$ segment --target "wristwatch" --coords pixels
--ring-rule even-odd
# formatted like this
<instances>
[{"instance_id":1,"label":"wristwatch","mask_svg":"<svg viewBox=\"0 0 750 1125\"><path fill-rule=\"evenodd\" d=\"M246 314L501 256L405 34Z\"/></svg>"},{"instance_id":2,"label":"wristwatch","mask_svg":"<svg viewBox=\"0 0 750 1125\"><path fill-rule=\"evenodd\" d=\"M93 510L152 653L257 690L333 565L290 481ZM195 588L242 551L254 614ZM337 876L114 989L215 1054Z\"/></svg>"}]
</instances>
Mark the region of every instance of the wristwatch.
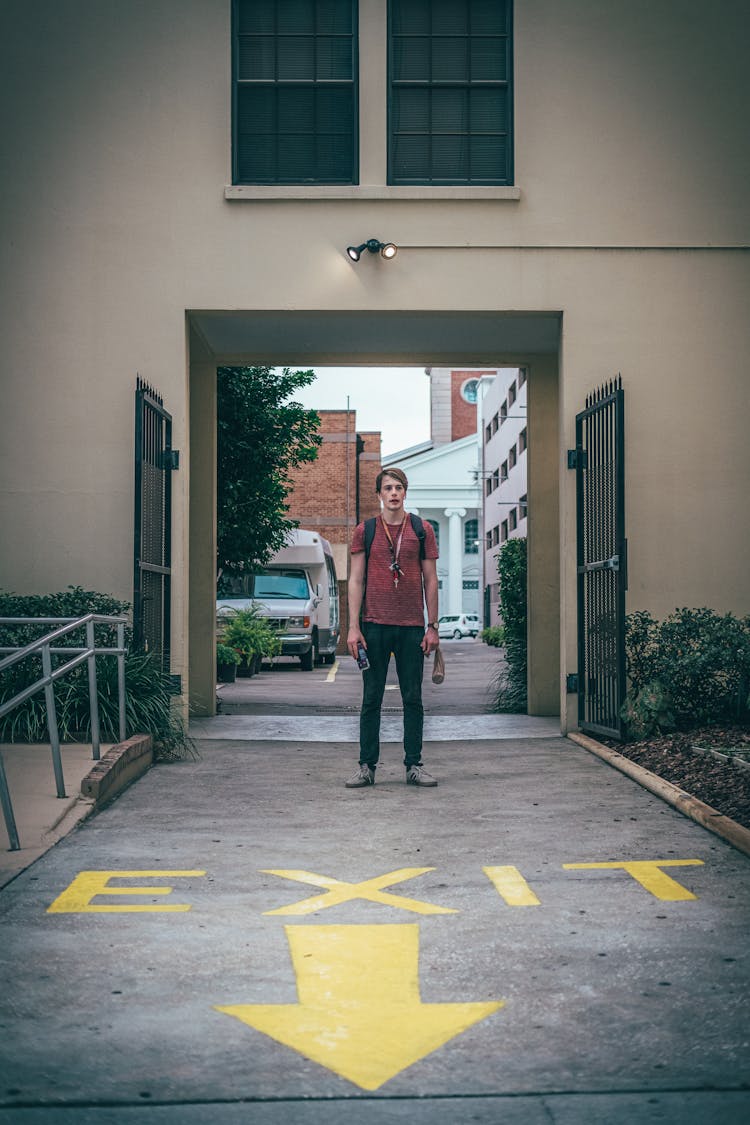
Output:
<instances>
[{"instance_id":1,"label":"wristwatch","mask_svg":"<svg viewBox=\"0 0 750 1125\"><path fill-rule=\"evenodd\" d=\"M432 622L428 622L427 624L427 628L432 628L436 630L438 629L438 623L439 622L436 621Z\"/></svg>"}]
</instances>

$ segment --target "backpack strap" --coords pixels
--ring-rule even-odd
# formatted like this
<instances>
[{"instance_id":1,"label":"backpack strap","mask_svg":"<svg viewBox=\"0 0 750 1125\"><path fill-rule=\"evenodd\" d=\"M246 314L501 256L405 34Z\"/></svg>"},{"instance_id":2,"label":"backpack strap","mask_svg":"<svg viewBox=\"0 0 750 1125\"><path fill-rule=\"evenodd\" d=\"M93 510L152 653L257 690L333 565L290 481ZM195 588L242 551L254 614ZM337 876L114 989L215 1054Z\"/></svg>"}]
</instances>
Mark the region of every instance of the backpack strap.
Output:
<instances>
[{"instance_id":1,"label":"backpack strap","mask_svg":"<svg viewBox=\"0 0 750 1125\"><path fill-rule=\"evenodd\" d=\"M371 517L364 521L364 541L365 563L365 573L366 571L371 547L375 534L377 521L377 517Z\"/></svg>"},{"instance_id":2,"label":"backpack strap","mask_svg":"<svg viewBox=\"0 0 750 1125\"><path fill-rule=\"evenodd\" d=\"M376 529L377 517L371 517L364 521L364 543L365 567L363 579L362 598L360 610L360 625L362 620L362 614L364 610L367 580L367 575L369 556Z\"/></svg>"},{"instance_id":3,"label":"backpack strap","mask_svg":"<svg viewBox=\"0 0 750 1125\"><path fill-rule=\"evenodd\" d=\"M425 533L423 520L417 515L409 513L412 527L419 541L420 547L420 560L424 560L426 547L425 548L426 533Z\"/></svg>"}]
</instances>

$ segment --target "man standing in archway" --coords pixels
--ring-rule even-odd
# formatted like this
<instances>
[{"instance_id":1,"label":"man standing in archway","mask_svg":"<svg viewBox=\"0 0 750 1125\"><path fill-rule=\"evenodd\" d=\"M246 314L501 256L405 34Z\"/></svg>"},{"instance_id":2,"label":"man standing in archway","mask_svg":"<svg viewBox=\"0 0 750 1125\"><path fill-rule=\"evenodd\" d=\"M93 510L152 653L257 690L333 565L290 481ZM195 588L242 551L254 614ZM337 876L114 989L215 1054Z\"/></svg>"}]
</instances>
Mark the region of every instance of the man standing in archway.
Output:
<instances>
[{"instance_id":1,"label":"man standing in archway","mask_svg":"<svg viewBox=\"0 0 750 1125\"><path fill-rule=\"evenodd\" d=\"M363 648L367 665L363 670L363 694L360 718L360 751L358 771L345 783L350 789L373 785L379 756L381 709L391 652L395 659L404 712L404 760L407 784L434 787L438 783L422 766L423 715L422 684L424 658L438 648L438 583L436 565L438 550L433 528L404 510L408 483L405 473L395 468L379 472L375 487L382 505L381 515L358 525L353 533L348 591L349 621L347 648L355 660ZM428 623L425 630L425 603Z\"/></svg>"}]
</instances>

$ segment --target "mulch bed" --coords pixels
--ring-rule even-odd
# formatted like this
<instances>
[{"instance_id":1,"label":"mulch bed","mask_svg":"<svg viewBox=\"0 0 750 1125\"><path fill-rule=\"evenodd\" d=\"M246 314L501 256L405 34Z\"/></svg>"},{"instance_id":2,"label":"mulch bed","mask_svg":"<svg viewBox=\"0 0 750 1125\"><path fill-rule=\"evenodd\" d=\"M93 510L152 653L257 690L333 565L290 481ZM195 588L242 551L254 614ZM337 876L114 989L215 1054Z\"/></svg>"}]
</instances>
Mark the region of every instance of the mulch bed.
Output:
<instances>
[{"instance_id":1,"label":"mulch bed","mask_svg":"<svg viewBox=\"0 0 750 1125\"><path fill-rule=\"evenodd\" d=\"M612 749L665 780L674 784L750 830L750 766L724 761L691 748L695 746L714 749L746 747L750 755L750 729L735 727L723 728L709 727L682 733L674 733L627 744L604 740Z\"/></svg>"}]
</instances>

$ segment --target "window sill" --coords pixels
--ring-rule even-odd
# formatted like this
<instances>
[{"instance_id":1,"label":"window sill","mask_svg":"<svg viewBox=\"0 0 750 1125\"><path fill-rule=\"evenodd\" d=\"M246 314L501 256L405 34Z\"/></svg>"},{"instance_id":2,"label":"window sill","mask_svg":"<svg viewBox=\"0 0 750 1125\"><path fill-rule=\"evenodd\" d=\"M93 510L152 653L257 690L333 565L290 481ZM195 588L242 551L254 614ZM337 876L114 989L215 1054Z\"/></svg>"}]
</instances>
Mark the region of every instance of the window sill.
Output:
<instances>
[{"instance_id":1,"label":"window sill","mask_svg":"<svg viewBox=\"0 0 750 1125\"><path fill-rule=\"evenodd\" d=\"M293 200L331 200L346 199L371 201L384 200L415 200L424 201L447 200L507 200L516 201L521 198L520 188L513 186L437 186L421 185L399 186L375 185L226 185L223 196L228 200L272 201Z\"/></svg>"}]
</instances>

